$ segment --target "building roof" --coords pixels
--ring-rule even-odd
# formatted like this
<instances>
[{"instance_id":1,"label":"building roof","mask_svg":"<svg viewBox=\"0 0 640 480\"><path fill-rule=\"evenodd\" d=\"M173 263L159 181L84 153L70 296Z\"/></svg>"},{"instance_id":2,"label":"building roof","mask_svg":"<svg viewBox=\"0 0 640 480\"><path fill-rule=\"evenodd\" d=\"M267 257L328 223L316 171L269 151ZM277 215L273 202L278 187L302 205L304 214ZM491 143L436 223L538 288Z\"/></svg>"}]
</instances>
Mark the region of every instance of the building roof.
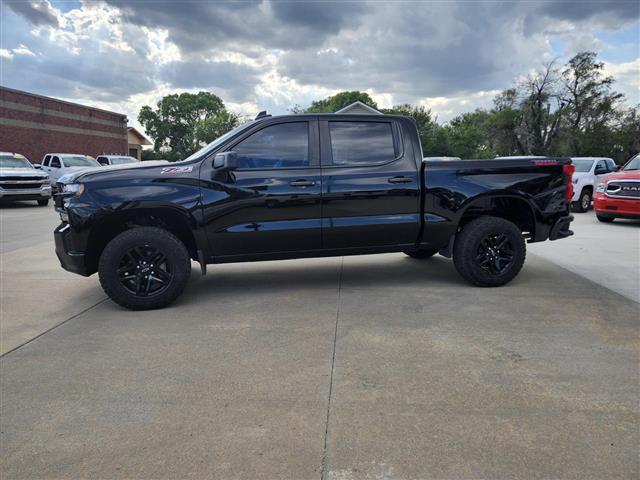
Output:
<instances>
[{"instance_id":1,"label":"building roof","mask_svg":"<svg viewBox=\"0 0 640 480\"><path fill-rule=\"evenodd\" d=\"M102 112L113 115L123 117L121 118L126 119L126 114L124 114L107 110L86 105L68 101L29 92L15 89L3 86L0 86L0 91L4 90L5 91L32 97L56 102L76 107L79 107Z\"/></svg>"},{"instance_id":2,"label":"building roof","mask_svg":"<svg viewBox=\"0 0 640 480\"><path fill-rule=\"evenodd\" d=\"M383 113L374 108L360 101L356 101L344 107L336 112L334 112L340 114L359 113L363 113L363 112L371 114L381 114Z\"/></svg>"},{"instance_id":3,"label":"building roof","mask_svg":"<svg viewBox=\"0 0 640 480\"><path fill-rule=\"evenodd\" d=\"M128 133L129 133L135 136L141 141L137 142L141 145L150 145L152 144L150 140L136 129L133 127L128 127L127 129Z\"/></svg>"}]
</instances>

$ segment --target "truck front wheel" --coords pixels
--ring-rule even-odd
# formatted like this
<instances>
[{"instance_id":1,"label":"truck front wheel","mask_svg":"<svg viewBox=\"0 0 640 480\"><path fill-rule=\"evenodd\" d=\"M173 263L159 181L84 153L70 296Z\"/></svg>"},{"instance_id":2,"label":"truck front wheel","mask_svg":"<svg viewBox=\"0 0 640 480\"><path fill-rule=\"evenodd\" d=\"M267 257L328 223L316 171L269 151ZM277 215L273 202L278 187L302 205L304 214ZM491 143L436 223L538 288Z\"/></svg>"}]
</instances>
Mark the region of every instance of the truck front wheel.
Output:
<instances>
[{"instance_id":1,"label":"truck front wheel","mask_svg":"<svg viewBox=\"0 0 640 480\"><path fill-rule=\"evenodd\" d=\"M171 233L163 229L155 227L138 227L126 231L118 235L107 244L100 258L98 270L100 282L106 294L115 302L124 307L134 310L145 310L165 307L174 301L183 291L189 279L191 267L189 254L183 243Z\"/></svg>"},{"instance_id":2,"label":"truck front wheel","mask_svg":"<svg viewBox=\"0 0 640 480\"><path fill-rule=\"evenodd\" d=\"M461 276L474 285L484 287L492 287L504 285L513 279L520 271L524 263L526 255L525 241L519 228L511 222L497 217L486 216L478 218L466 224L456 238L453 251L453 258L456 269Z\"/></svg>"}]
</instances>

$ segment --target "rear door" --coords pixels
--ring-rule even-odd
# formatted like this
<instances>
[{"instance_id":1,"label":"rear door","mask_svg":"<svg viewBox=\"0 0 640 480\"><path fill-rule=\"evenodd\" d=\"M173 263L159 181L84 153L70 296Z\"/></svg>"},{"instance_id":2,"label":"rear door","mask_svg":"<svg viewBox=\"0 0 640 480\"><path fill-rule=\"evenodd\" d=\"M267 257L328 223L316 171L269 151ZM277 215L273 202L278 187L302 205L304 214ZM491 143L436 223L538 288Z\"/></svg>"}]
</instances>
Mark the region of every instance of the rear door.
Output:
<instances>
[{"instance_id":1,"label":"rear door","mask_svg":"<svg viewBox=\"0 0 640 480\"><path fill-rule=\"evenodd\" d=\"M420 226L419 210L420 188L419 174L410 142L403 142L402 124L396 119L376 118L372 116L356 116L352 118L339 117L320 121L322 166L323 172L322 215L323 221L322 240L323 248L368 247L413 244L417 239Z\"/></svg>"},{"instance_id":2,"label":"rear door","mask_svg":"<svg viewBox=\"0 0 640 480\"><path fill-rule=\"evenodd\" d=\"M264 122L225 149L237 153L238 169L221 176L211 166L213 159L206 161L201 172L204 217L208 236L214 256L223 256L263 254L317 250L321 244L321 178L318 149L318 125L314 117L298 120L287 120Z\"/></svg>"}]
</instances>

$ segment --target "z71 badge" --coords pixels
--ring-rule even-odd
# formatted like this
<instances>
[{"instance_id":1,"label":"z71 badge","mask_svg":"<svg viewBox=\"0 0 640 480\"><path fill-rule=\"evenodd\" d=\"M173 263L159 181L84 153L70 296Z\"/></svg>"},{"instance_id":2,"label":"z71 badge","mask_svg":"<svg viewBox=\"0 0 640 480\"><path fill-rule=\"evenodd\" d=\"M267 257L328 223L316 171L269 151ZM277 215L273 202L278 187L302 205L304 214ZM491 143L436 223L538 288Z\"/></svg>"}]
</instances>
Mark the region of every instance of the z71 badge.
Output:
<instances>
[{"instance_id":1,"label":"z71 badge","mask_svg":"<svg viewBox=\"0 0 640 480\"><path fill-rule=\"evenodd\" d=\"M174 166L172 167L164 167L161 172L161 174L172 174L187 173L192 172L193 168L193 166Z\"/></svg>"}]
</instances>

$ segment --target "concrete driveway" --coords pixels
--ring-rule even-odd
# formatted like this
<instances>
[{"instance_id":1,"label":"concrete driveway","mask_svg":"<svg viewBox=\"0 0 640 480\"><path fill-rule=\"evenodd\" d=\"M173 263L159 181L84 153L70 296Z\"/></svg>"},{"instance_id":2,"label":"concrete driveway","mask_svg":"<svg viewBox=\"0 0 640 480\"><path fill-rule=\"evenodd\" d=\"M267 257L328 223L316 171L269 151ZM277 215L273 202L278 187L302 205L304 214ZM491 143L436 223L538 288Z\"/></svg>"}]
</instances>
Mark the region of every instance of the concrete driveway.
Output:
<instances>
[{"instance_id":1,"label":"concrete driveway","mask_svg":"<svg viewBox=\"0 0 640 480\"><path fill-rule=\"evenodd\" d=\"M477 289L464 284L444 257L419 262L399 254L214 266L206 278L195 271L186 293L172 308L151 312L128 312L105 300L95 278L83 279L58 269L49 232L56 218L50 209L40 241L2 254L2 348L10 352L0 359L1 478L253 478L276 479L475 478L639 478L640 327L639 304L535 254L530 255L522 274L510 285L497 289ZM19 224L8 220L2 210L2 243ZM18 216L26 223L35 207ZM544 244L551 252L560 242Z\"/></svg>"}]
</instances>

